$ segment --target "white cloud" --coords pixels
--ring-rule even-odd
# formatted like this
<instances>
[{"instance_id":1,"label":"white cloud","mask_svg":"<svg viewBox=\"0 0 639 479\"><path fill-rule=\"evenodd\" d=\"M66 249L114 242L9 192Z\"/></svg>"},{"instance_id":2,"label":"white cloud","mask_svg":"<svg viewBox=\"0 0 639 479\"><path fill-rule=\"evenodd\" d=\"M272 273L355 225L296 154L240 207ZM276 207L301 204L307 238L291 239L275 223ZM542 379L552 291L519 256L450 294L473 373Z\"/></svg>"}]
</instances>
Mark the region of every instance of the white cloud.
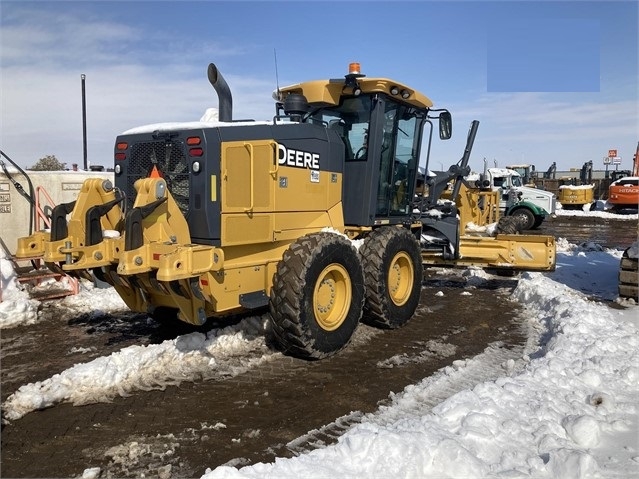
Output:
<instances>
[{"instance_id":1,"label":"white cloud","mask_svg":"<svg viewBox=\"0 0 639 479\"><path fill-rule=\"evenodd\" d=\"M80 74L87 73L88 158L94 163L110 165L115 135L130 128L148 123L198 120L208 107L217 106L217 98L206 77L206 67L210 60L218 61L234 95L234 117L241 118L268 119L275 111L270 95L274 87L274 78L240 76L225 68L233 57L241 57L245 66L257 60L252 54L263 46L229 40L221 36L184 31L183 25L162 29L115 13L99 15L90 2L73 3L74 9L50 8L40 11L28 3L10 2L3 6L0 54L2 97L0 142L4 151L23 166L30 166L44 155L53 154L68 164L82 161L82 131ZM560 170L581 166L585 161L595 160L595 168L602 169L601 159L609 148L617 148L623 159L621 168L629 168L639 132L636 85L623 90L630 92L625 100L618 89L593 93L474 93L446 84L445 95L437 97L437 106L449 108L455 119L455 138L449 142L434 141L431 157L435 168L446 167L459 159L463 151L466 129L473 118L481 122L470 166L480 167L481 158L496 159L502 164L523 159L544 171L555 160ZM388 72L388 76L400 78L414 74L408 71ZM292 82L313 79L297 76ZM605 81L601 87L612 89Z\"/></svg>"},{"instance_id":2,"label":"white cloud","mask_svg":"<svg viewBox=\"0 0 639 479\"><path fill-rule=\"evenodd\" d=\"M30 166L43 156L54 153L61 162L83 164L81 74L86 74L85 84L87 116L88 159L91 164L111 165L115 137L126 129L144 124L168 121L193 121L199 119L208 107L217 106L217 96L207 79L207 62L201 60L205 52L208 59L241 54L241 47L220 48L206 41L191 46L187 39L178 37L152 37L127 25L97 18L93 15L43 12L28 9L13 11L3 16L2 45L0 56L2 87L2 130L0 140L4 151L15 161L23 166ZM234 117L264 119L273 115L274 107L270 96L274 86L270 82L224 74L234 96ZM143 39L145 47L138 45Z\"/></svg>"}]
</instances>

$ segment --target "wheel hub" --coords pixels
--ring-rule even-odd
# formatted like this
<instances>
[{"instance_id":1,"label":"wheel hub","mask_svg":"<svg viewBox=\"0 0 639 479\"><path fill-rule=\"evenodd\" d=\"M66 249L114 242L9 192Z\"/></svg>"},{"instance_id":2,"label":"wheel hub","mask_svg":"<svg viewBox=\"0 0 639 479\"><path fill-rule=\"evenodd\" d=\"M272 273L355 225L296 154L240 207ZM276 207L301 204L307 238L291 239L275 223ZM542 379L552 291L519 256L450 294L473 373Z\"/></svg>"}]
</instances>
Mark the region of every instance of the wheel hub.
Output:
<instances>
[{"instance_id":1,"label":"wheel hub","mask_svg":"<svg viewBox=\"0 0 639 479\"><path fill-rule=\"evenodd\" d=\"M314 289L313 302L314 315L319 326L326 331L332 331L338 328L344 322L350 306L352 295L352 287L349 275L344 267L338 264L331 264L325 268L319 276Z\"/></svg>"},{"instance_id":2,"label":"wheel hub","mask_svg":"<svg viewBox=\"0 0 639 479\"><path fill-rule=\"evenodd\" d=\"M390 264L388 275L388 281L389 295L394 304L398 306L402 306L408 301L413 287L414 277L414 272L413 263L409 255L405 251L400 251L395 255Z\"/></svg>"}]
</instances>

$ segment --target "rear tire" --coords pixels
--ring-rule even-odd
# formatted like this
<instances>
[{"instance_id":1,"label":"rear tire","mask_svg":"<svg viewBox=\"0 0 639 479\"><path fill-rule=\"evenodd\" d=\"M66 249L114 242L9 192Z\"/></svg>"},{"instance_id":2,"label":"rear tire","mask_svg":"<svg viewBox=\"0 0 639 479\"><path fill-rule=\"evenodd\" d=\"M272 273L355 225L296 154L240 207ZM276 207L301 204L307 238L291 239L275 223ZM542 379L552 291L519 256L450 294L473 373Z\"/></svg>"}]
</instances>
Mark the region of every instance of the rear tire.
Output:
<instances>
[{"instance_id":1,"label":"rear tire","mask_svg":"<svg viewBox=\"0 0 639 479\"><path fill-rule=\"evenodd\" d=\"M388 329L394 329L403 326L413 315L419 303L423 276L423 269L420 246L413 234L405 228L387 226L374 231L367 237L359 251L363 266L366 289L366 299L364 307L364 322L371 325Z\"/></svg>"},{"instance_id":2,"label":"rear tire","mask_svg":"<svg viewBox=\"0 0 639 479\"><path fill-rule=\"evenodd\" d=\"M307 359L319 359L335 354L349 343L362 315L364 300L364 281L362 267L356 250L348 239L338 234L322 232L305 236L292 243L278 264L271 291L269 307L273 337L278 345L285 353Z\"/></svg>"}]
</instances>

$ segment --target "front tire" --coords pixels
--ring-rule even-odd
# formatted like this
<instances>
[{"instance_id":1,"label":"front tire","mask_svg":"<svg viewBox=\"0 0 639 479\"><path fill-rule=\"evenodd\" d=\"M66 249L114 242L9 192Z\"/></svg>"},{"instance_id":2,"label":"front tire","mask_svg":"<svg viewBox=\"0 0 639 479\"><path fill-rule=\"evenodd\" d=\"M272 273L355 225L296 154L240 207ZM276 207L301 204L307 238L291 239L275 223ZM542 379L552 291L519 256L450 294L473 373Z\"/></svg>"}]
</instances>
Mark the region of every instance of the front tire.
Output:
<instances>
[{"instance_id":1,"label":"front tire","mask_svg":"<svg viewBox=\"0 0 639 479\"><path fill-rule=\"evenodd\" d=\"M522 226L522 230L529 230L533 228L535 223L535 216L532 211L526 208L520 208L513 211L511 215L518 218Z\"/></svg>"},{"instance_id":2,"label":"front tire","mask_svg":"<svg viewBox=\"0 0 639 479\"><path fill-rule=\"evenodd\" d=\"M348 239L338 234L322 232L305 236L292 243L278 264L271 291L269 307L274 339L284 352L304 359L319 359L335 354L349 343L362 315L364 300L364 281L362 267L356 250Z\"/></svg>"},{"instance_id":3,"label":"front tire","mask_svg":"<svg viewBox=\"0 0 639 479\"><path fill-rule=\"evenodd\" d=\"M419 303L423 274L420 246L413 234L405 228L387 226L373 231L360 248L360 255L364 270L366 289L366 299L364 307L364 322L374 326L390 329L400 328L412 317Z\"/></svg>"}]
</instances>

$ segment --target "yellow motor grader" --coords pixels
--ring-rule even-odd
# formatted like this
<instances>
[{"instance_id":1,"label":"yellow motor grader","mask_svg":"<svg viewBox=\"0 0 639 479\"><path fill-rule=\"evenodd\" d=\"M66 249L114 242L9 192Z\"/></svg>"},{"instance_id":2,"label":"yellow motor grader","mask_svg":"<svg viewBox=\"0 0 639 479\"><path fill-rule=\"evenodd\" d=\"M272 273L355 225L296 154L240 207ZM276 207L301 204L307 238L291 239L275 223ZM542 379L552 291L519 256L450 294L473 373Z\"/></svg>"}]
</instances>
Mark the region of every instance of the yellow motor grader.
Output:
<instances>
[{"instance_id":1,"label":"yellow motor grader","mask_svg":"<svg viewBox=\"0 0 639 479\"><path fill-rule=\"evenodd\" d=\"M446 109L434 109L431 100L415 89L392 79L365 77L354 62L345 77L294 84L274 91L275 115L269 121L233 120L231 90L214 64L208 66L208 77L218 96L219 121L178 124L157 124L130 130L116 137L114 152L115 181L87 179L75 202L53 208L51 229L18 240L17 257L41 254L49 268L77 277L110 283L131 309L160 319L172 317L200 326L209 318L268 307L275 337L283 351L309 359L326 357L345 347L360 321L386 328L399 328L413 316L419 301L424 265L485 267L493 269L549 271L555 268L555 238L512 234L479 234L468 225L485 226L498 222L498 197L464 182L478 121L471 122L463 157L446 172L429 172L428 158L434 130L443 141L452 136L452 116ZM439 199L450 182L455 185L449 202ZM422 177L427 195L415 195L418 177Z\"/></svg>"}]
</instances>

